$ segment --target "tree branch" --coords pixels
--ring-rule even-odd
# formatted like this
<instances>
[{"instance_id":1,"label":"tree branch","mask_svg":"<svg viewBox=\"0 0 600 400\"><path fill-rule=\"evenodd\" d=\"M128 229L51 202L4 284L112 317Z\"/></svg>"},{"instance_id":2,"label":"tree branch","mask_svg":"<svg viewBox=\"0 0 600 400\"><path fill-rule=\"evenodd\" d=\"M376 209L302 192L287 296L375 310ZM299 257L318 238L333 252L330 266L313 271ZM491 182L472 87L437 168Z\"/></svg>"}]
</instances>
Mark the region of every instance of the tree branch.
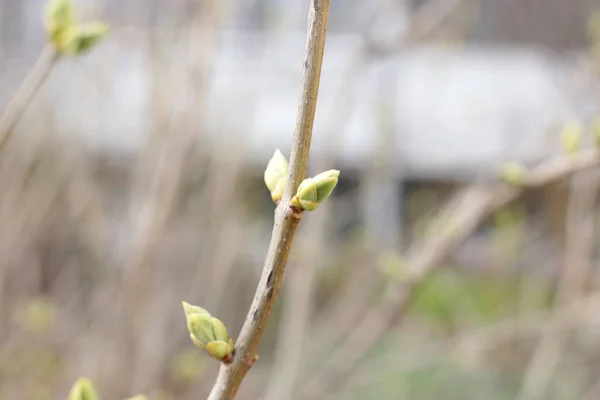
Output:
<instances>
[{"instance_id":1,"label":"tree branch","mask_svg":"<svg viewBox=\"0 0 600 400\"><path fill-rule=\"evenodd\" d=\"M435 270L448 254L473 232L486 217L506 204L516 199L526 187L539 187L579 171L600 166L600 153L596 148L573 155L562 155L539 165L524 177L521 186L511 186L502 182L472 185L458 193L439 213L436 219L439 223L436 227L434 235L415 245L409 250L407 259L408 275L393 297L388 297L381 306L368 312L356 325L354 330L315 374L303 390L303 399L321 398L322 393L343 383L387 331L400 322L406 312L415 288Z\"/></svg>"},{"instance_id":2,"label":"tree branch","mask_svg":"<svg viewBox=\"0 0 600 400\"><path fill-rule=\"evenodd\" d=\"M598 174L593 170L591 174L583 172L573 178L571 184L567 214L566 245L563 264L556 302L558 307L574 302L580 297L586 297L585 284L592 274L594 265L595 239L594 230L595 220L589 216L594 216L600 180ZM544 334L536 347L525 373L521 391L517 399L526 400L544 398L551 385L555 370L563 356L569 334L555 335ZM556 316L551 316L543 329L544 333L554 330L554 326L561 323L560 308L555 311Z\"/></svg>"},{"instance_id":3,"label":"tree branch","mask_svg":"<svg viewBox=\"0 0 600 400\"><path fill-rule=\"evenodd\" d=\"M52 69L59 56L52 45L46 45L35 64L28 73L25 79L7 106L0 120L0 149L2 149L33 98L40 88Z\"/></svg>"},{"instance_id":4,"label":"tree branch","mask_svg":"<svg viewBox=\"0 0 600 400\"><path fill-rule=\"evenodd\" d=\"M257 358L256 352L269 315L279 291L293 240L301 215L291 208L289 204L299 185L306 175L323 57L329 12L330 0L311 0L308 19L308 31L303 76L303 84L289 164L289 173L283 197L276 210L273 232L262 274L251 306L235 346L236 350L233 362L229 365L223 364L216 382L209 396L209 400L229 400L234 398L245 376Z\"/></svg>"}]
</instances>

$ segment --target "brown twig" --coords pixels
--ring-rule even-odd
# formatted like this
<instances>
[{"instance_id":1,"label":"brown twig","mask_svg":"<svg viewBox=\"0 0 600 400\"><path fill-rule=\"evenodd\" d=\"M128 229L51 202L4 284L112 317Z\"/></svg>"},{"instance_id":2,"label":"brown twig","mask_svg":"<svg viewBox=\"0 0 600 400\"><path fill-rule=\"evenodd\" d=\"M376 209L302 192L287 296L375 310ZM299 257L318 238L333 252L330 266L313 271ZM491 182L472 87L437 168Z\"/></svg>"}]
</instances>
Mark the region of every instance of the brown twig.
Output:
<instances>
[{"instance_id":1,"label":"brown twig","mask_svg":"<svg viewBox=\"0 0 600 400\"><path fill-rule=\"evenodd\" d=\"M346 340L313 376L312 380L306 385L303 394L307 398L319 398L320 394L332 387L339 386L364 358L390 327L398 324L406 312L414 289L433 272L448 254L476 229L483 220L494 211L517 198L526 186L536 187L541 186L579 171L594 167L600 164L600 155L596 149L581 152L576 155L564 155L539 165L526 176L521 186L510 186L505 183L485 184L477 184L466 188L453 198L441 211L438 215L435 236L426 237L423 242L412 247L408 253L407 264L410 268L409 275L393 297L388 298L379 308L372 310L357 323L355 329Z\"/></svg>"},{"instance_id":2,"label":"brown twig","mask_svg":"<svg viewBox=\"0 0 600 400\"><path fill-rule=\"evenodd\" d=\"M2 149L22 116L54 66L59 56L52 45L47 45L42 51L38 59L7 106L0 120L0 149Z\"/></svg>"},{"instance_id":3,"label":"brown twig","mask_svg":"<svg viewBox=\"0 0 600 400\"><path fill-rule=\"evenodd\" d=\"M146 359L150 353L144 348L151 345L142 340L141 332L145 329L152 308L154 272L152 262L160 248L155 244L163 237L173 210L173 206L177 201L188 155L192 150L198 137L196 129L199 124L199 117L206 101L206 85L210 77L209 62L214 56L216 49L215 35L229 6L229 1L210 0L200 3L202 8L193 14L198 20L191 27L190 43L195 44L190 49L195 62L202 63L192 70L193 106L188 108L173 131L167 131L169 115L164 113L165 105L160 97L162 93L158 84L164 72L155 52L153 61L155 85L153 96L153 112L157 115L156 130L147 147L147 152L140 161L139 174L136 178L132 208L134 212L132 224L132 242L122 283L125 322L122 325L123 331L116 340L117 346L121 346L125 355L121 370L115 368L115 373L124 377L131 376L131 382L123 382L128 391L139 391L152 379L147 367L141 366L154 365ZM161 34L159 25L153 39L158 42ZM134 371L129 376L122 371Z\"/></svg>"},{"instance_id":4,"label":"brown twig","mask_svg":"<svg viewBox=\"0 0 600 400\"><path fill-rule=\"evenodd\" d=\"M577 330L598 326L594 317L600 309L600 293L596 292L553 310L538 311L516 318L510 318L490 326L459 334L451 339L432 342L421 348L414 354L407 355L411 360L399 366L397 356L390 355L390 368L381 368L386 371L383 375L380 370L370 371L362 368L352 375L345 390L355 390L359 387L378 384L406 372L413 371L417 368L441 364L440 355L448 354L449 350L456 356L445 359L450 362L464 361L466 349L472 349L476 352L475 357L485 356L481 354L507 341L528 339L540 335L544 337L559 335ZM547 320L552 317L556 320L551 329L544 330ZM377 360L386 366L386 360Z\"/></svg>"},{"instance_id":5,"label":"brown twig","mask_svg":"<svg viewBox=\"0 0 600 400\"><path fill-rule=\"evenodd\" d=\"M53 46L47 45L42 51L36 62L29 72L17 91L11 99L0 118L0 150L3 149L18 123L30 104L36 94L48 76L56 62L58 55ZM5 277L5 269L0 264L0 310L2 306L2 300ZM12 173L3 168L0 172L3 176L8 173Z\"/></svg>"},{"instance_id":6,"label":"brown twig","mask_svg":"<svg viewBox=\"0 0 600 400\"><path fill-rule=\"evenodd\" d=\"M599 177L595 170L590 173L581 173L572 180L567 215L565 256L561 279L559 284L557 301L559 306L570 303L582 296L581 292L593 266L594 240L594 218L589 218L594 212L598 191ZM551 335L545 334L536 348L526 371L523 386L519 398L524 400L543 398L562 355L568 335ZM553 330L556 325L561 323L558 309L557 316L552 316L544 327L544 332Z\"/></svg>"},{"instance_id":7,"label":"brown twig","mask_svg":"<svg viewBox=\"0 0 600 400\"><path fill-rule=\"evenodd\" d=\"M300 218L288 204L306 174L322 65L330 4L330 0L311 0L309 9L308 32L303 77L303 85L290 158L289 173L283 197L275 212L275 221L268 253L255 296L236 344L236 355L234 361L229 365L222 364L219 375L209 396L209 400L228 400L234 398L244 378L254 361L259 343L269 315L279 291L293 240Z\"/></svg>"},{"instance_id":8,"label":"brown twig","mask_svg":"<svg viewBox=\"0 0 600 400\"><path fill-rule=\"evenodd\" d=\"M280 332L278 336L272 371L265 397L266 400L279 400L292 398L296 379L300 370L305 349L313 301L313 282L321 259L320 255L324 249L323 243L327 240L327 226L328 216L332 205L331 200L324 204L319 209L320 215L308 221L307 228L311 233L306 243L295 269L291 272L291 276L285 294L285 300L280 324Z\"/></svg>"},{"instance_id":9,"label":"brown twig","mask_svg":"<svg viewBox=\"0 0 600 400\"><path fill-rule=\"evenodd\" d=\"M304 353L312 351L309 347L312 343L305 340L309 330L314 331L315 327L310 325L311 313L313 305L313 289L316 272L322 259L320 255L325 248L324 241L327 236L333 201L329 200L319 208L319 215L310 220L306 230L311 233L305 244L307 249L303 251L297 262L297 267L292 273L289 291L285 291L284 307L278 335L272 371L264 399L275 400L291 398L303 363ZM334 96L333 109L329 111L324 131L328 139L316 164L316 170L320 171L328 169L327 163L336 156L336 145L344 140L356 98L353 94L357 77L363 74L367 65L368 47L364 44L353 58L343 76L342 81L348 83L341 86ZM339 315L331 312L328 316L329 323Z\"/></svg>"}]
</instances>

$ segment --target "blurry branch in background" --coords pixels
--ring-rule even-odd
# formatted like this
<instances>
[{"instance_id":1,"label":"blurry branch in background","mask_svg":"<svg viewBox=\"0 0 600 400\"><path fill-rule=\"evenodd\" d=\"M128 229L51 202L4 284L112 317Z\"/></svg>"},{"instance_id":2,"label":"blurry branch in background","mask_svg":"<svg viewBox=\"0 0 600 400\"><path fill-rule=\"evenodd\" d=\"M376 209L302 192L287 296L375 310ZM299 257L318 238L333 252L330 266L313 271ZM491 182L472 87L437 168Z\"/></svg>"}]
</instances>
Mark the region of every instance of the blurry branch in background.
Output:
<instances>
[{"instance_id":1,"label":"blurry branch in background","mask_svg":"<svg viewBox=\"0 0 600 400\"><path fill-rule=\"evenodd\" d=\"M148 384L153 378L148 368L159 368L155 360L147 360L151 353L143 350L152 343L140 340L145 336L140 333L146 329L151 310L154 304L153 288L155 275L151 264L158 251L156 244L163 235L173 208L178 196L180 185L189 153L194 149L204 109L207 83L210 77L210 66L216 50L216 33L228 9L228 2L216 0L209 0L196 3L197 8L194 12L194 20L190 27L189 41L194 69L192 74L190 106L175 127L170 127L163 112L157 113L160 120L155 121L158 128L171 132L157 132L148 141L147 153L142 156L131 207L133 213L131 249L127 259L123 282L124 304L127 310L124 314L123 330L115 339L117 345L123 345L126 353L131 355L125 358L134 366L122 365L123 371L135 371L132 375L132 382L122 383L135 390ZM166 108L157 96L161 96L160 91L154 93L155 111ZM154 59L154 63L163 63L164 61ZM164 76L155 76L154 79L164 79ZM160 42L158 32L154 39ZM128 374L118 373L124 377ZM170 6L169 1L163 4ZM154 71L158 75L161 71Z\"/></svg>"},{"instance_id":2,"label":"blurry branch in background","mask_svg":"<svg viewBox=\"0 0 600 400\"><path fill-rule=\"evenodd\" d=\"M395 293L385 299L381 306L370 311L357 323L353 331L342 345L338 347L330 358L321 365L303 391L306 398L318 398L323 393L334 387L339 387L387 332L401 321L407 310L413 292L430 274L434 272L441 262L477 228L481 222L493 212L519 197L525 187L541 186L583 170L595 167L600 164L600 154L596 148L575 154L565 154L543 163L528 172L523 168L518 168L519 174L514 174L511 185L503 182L474 184L462 190L437 214L431 234L410 248L406 260L407 270Z\"/></svg>"},{"instance_id":3,"label":"blurry branch in background","mask_svg":"<svg viewBox=\"0 0 600 400\"><path fill-rule=\"evenodd\" d=\"M296 246L298 250L297 260L289 274L288 280L289 284L285 288L284 298L272 369L268 382L265 399L270 400L291 399L295 388L295 382L303 362L307 340L312 307L314 298L313 284L317 269L321 265L323 252L328 250L322 244L328 240L327 231L330 211L334 203L329 202L324 204L320 213L307 221L306 229L311 234L303 242Z\"/></svg>"},{"instance_id":4,"label":"blurry branch in background","mask_svg":"<svg viewBox=\"0 0 600 400\"><path fill-rule=\"evenodd\" d=\"M42 51L38 59L13 97L7 106L0 119L0 150L3 148L26 109L50 73L58 58L58 54L52 45L46 45Z\"/></svg>"},{"instance_id":5,"label":"blurry branch in background","mask_svg":"<svg viewBox=\"0 0 600 400\"><path fill-rule=\"evenodd\" d=\"M510 341L520 341L540 335L543 339L551 336L564 334L597 326L596 317L600 311L600 292L595 292L587 296L552 310L529 313L517 318L510 318L487 327L477 329L471 332L463 332L448 340L436 341L418 349L413 353L403 355L408 361L399 366L397 362L398 356L392 353L389 358L393 360L383 375L380 370L373 372L362 368L353 373L343 390L353 390L358 387L378 384L404 373L408 373L420 368L434 366L446 362L460 363L471 362L477 363L485 358L485 352ZM448 359L441 359L439 354L445 354L449 351L454 355ZM550 329L545 329L549 318L553 319L553 324ZM386 364L386 358L377 361Z\"/></svg>"},{"instance_id":6,"label":"blurry branch in background","mask_svg":"<svg viewBox=\"0 0 600 400\"><path fill-rule=\"evenodd\" d=\"M309 156L325 43L330 4L330 0L312 0L309 7L308 30L303 75L302 93L299 102L296 129L293 140L286 186L275 213L275 218L271 241L262 274L251 306L235 346L235 358L230 365L222 364L217 379L208 400L229 400L234 398L245 376L257 358L256 352L264 329L281 285L295 232L303 214L291 206L291 201L298 198L300 185L306 182L305 178ZM270 187L272 194L274 189ZM294 195L298 190L298 195Z\"/></svg>"},{"instance_id":7,"label":"blurry branch in background","mask_svg":"<svg viewBox=\"0 0 600 400\"><path fill-rule=\"evenodd\" d=\"M307 222L307 230L311 235L300 245L295 268L291 272L288 280L291 284L286 287L283 309L277 337L277 343L271 376L270 376L265 398L269 400L288 399L293 397L296 379L301 370L308 345L315 345L306 341L308 331L316 328L309 326L312 314L314 295L314 278L318 269L323 264L322 253L327 250L326 242L328 237L330 217L334 203L330 201L323 205L320 213ZM328 166L324 163L335 158L336 143L343 143L344 137L355 97L352 93L357 76L363 71L366 64L366 57L364 51L360 49L356 62L351 62L342 81L348 83L341 86L333 102L333 112L328 116L326 125L322 130L327 137L327 141L320 157L321 162L316 165L316 170L323 170ZM336 319L337 314L330 314L329 319Z\"/></svg>"},{"instance_id":8,"label":"blurry branch in background","mask_svg":"<svg viewBox=\"0 0 600 400\"><path fill-rule=\"evenodd\" d=\"M60 55L79 55L88 51L104 37L108 28L103 23L95 22L81 25L77 20L70 0L51 0L46 3L44 14L44 21L49 43L44 47L38 59L9 103L0 120L0 148L1 150L30 103L52 70Z\"/></svg>"},{"instance_id":9,"label":"blurry branch in background","mask_svg":"<svg viewBox=\"0 0 600 400\"><path fill-rule=\"evenodd\" d=\"M595 400L599 398L600 398L600 381L595 384L586 392L582 398L582 400Z\"/></svg>"},{"instance_id":10,"label":"blurry branch in background","mask_svg":"<svg viewBox=\"0 0 600 400\"><path fill-rule=\"evenodd\" d=\"M96 45L106 35L108 28L103 23L97 22L86 24L80 24L77 20L71 4L69 0L49 0L45 6L44 13L44 21L48 44L44 46L38 59L21 84L9 102L0 119L0 153L10 138L15 128L61 56L76 56L84 54ZM35 221L41 221L49 208L53 203L59 191L53 184L50 196L44 198L46 202L43 207L39 207L40 215L36 214ZM4 268L0 268L0 310L2 306L2 300L4 289ZM17 238L20 235L13 233L13 237Z\"/></svg>"},{"instance_id":11,"label":"blurry branch in background","mask_svg":"<svg viewBox=\"0 0 600 400\"><path fill-rule=\"evenodd\" d=\"M369 66L381 56L390 56L402 50L404 46L410 43L421 40L441 25L446 18L462 4L464 0L435 0L420 7L409 16L409 31L404 35L394 38L395 42L389 49L373 41L370 37L370 31L375 28L369 24L363 31L363 42L350 63L343 81L350 83L342 87L334 99L335 114L328 118L328 125L324 130L329 136L335 132L345 132L345 126L339 126L339 121L350 121L349 115L355 96L351 93L358 78L363 75ZM364 268L354 268L349 274L337 296L333 296L325 305L310 328L312 332L318 332L320 340L312 343L306 343L311 347L306 351L321 353L323 348L329 348L334 343L338 342L351 330L357 315L361 314L369 305L372 293L373 285L365 283L372 280L369 277L369 270ZM284 376L288 379L289 370L293 369L292 362L288 360L288 364L281 361L280 367L275 367L272 385L281 387L285 386L277 382ZM311 269L316 267L313 263L307 262L302 264L301 268L304 274L306 268ZM302 300L300 293L296 293L298 306L307 300ZM301 347L299 343L295 341L294 346ZM288 329L290 336L293 329Z\"/></svg>"},{"instance_id":12,"label":"blurry branch in background","mask_svg":"<svg viewBox=\"0 0 600 400\"><path fill-rule=\"evenodd\" d=\"M571 186L567 213L566 238L566 246L556 302L559 307L573 302L583 296L582 292L593 271L594 241L595 208L597 197L600 177L596 170L577 173L570 182ZM553 330L555 324L560 324L560 317L551 317L544 328L543 337L535 350L525 375L522 391L519 398L523 400L544 398L555 369L560 360L563 348L565 347L568 335L549 335L546 331Z\"/></svg>"},{"instance_id":13,"label":"blurry branch in background","mask_svg":"<svg viewBox=\"0 0 600 400\"><path fill-rule=\"evenodd\" d=\"M344 313L336 312L325 313L325 317L315 326L310 326L312 315L314 296L314 279L318 268L322 266L323 260L321 255L323 251L327 251L326 241L329 236L329 224L334 203L330 201L323 205L320 213L307 222L306 230L310 233L304 242L300 244L295 268L291 271L285 293L281 320L279 324L275 354L272 370L265 396L266 400L292 399L297 378L306 360L303 355L313 351L310 347L317 344L306 340L309 329L313 332L319 332L320 338L322 330L331 324L337 325ZM337 156L338 143L343 143L356 98L354 94L357 80L364 73L369 61L369 48L365 40L356 53L344 73L343 83L335 94L332 107L322 131L327 138L319 161L316 165L316 170L324 170L328 166L324 164ZM335 307L341 302L346 309L352 306L346 296L334 296ZM357 292L353 291L354 299L363 300ZM329 342L323 339L318 344L324 344Z\"/></svg>"}]
</instances>

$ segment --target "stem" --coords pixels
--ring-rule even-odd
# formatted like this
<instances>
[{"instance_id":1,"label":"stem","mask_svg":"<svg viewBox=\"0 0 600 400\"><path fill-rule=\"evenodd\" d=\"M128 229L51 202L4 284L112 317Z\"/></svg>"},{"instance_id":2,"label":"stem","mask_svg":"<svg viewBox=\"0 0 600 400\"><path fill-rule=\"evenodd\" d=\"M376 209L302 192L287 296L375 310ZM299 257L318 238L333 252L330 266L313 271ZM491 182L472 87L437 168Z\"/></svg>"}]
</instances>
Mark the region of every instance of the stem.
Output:
<instances>
[{"instance_id":1,"label":"stem","mask_svg":"<svg viewBox=\"0 0 600 400\"><path fill-rule=\"evenodd\" d=\"M7 106L0 120L0 149L2 149L22 116L47 77L58 59L58 55L52 45L47 45L42 51L38 59Z\"/></svg>"},{"instance_id":2,"label":"stem","mask_svg":"<svg viewBox=\"0 0 600 400\"><path fill-rule=\"evenodd\" d=\"M291 153L287 183L283 197L276 210L273 232L262 274L251 306L236 344L236 355L233 362L229 365L222 364L219 375L209 396L208 400L229 400L234 398L245 376L257 358L256 352L269 315L278 294L284 274L293 239L301 217L289 204L299 185L306 175L323 57L329 12L330 0L311 0L308 19L308 31L303 76L303 84Z\"/></svg>"},{"instance_id":3,"label":"stem","mask_svg":"<svg viewBox=\"0 0 600 400\"><path fill-rule=\"evenodd\" d=\"M594 215L600 181L596 171L580 172L571 180L567 214L566 241L564 260L558 289L555 314L549 318L543 329L541 339L535 349L527 367L520 395L516 398L521 400L542 399L550 388L555 371L564 355L566 345L569 337L568 332L564 334L544 334L555 330L555 325L561 325L560 311L564 305L572 303L586 296L585 289L587 278L592 277L595 241L594 230L595 220L589 216Z\"/></svg>"},{"instance_id":4,"label":"stem","mask_svg":"<svg viewBox=\"0 0 600 400\"><path fill-rule=\"evenodd\" d=\"M34 97L51 71L56 62L58 55L52 45L46 45L34 65L30 70L18 89L9 102L0 118L0 151L3 149L11 134ZM5 287L5 270L0 267L0 311L3 307L2 300ZM2 174L7 173L4 170Z\"/></svg>"}]
</instances>

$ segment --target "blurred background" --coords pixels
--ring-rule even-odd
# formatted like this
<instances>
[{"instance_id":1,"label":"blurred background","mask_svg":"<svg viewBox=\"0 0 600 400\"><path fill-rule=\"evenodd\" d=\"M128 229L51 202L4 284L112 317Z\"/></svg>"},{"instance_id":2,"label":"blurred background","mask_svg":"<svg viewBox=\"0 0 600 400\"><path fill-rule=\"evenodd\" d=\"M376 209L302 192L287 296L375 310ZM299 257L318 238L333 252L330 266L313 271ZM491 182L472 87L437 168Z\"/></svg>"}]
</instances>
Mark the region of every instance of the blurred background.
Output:
<instances>
[{"instance_id":1,"label":"blurred background","mask_svg":"<svg viewBox=\"0 0 600 400\"><path fill-rule=\"evenodd\" d=\"M518 200L489 215L460 245L448 250L439 271L419 285L406 313L351 367L352 373L332 387L312 386L310 395L303 389L317 377L337 374L331 355L364 316L378 312L400 288L408 251L437 233L433 216L461 187L495 178L502 163L514 160L531 166L561 154L561 128L573 119L587 125L599 115L600 1L590 0L333 0L309 168L310 175L332 167L343 171L333 197L303 220L294 244L284 286L259 349L260 358L243 383L238 399L600 399L600 302L588 301L600 287L597 235L600 170L592 169L525 193ZM63 399L78 376L92 378L105 399L113 400L145 392L151 400L204 399L212 386L219 366L190 342L180 301L201 305L225 322L234 338L238 334L253 297L270 238L274 208L261 176L276 147L289 155L301 82L308 2L287 0L76 0L77 11L83 20L106 19L111 35L87 56L59 61L8 141L0 149L0 399ZM43 0L0 0L0 111L4 109L44 47Z\"/></svg>"}]
</instances>

